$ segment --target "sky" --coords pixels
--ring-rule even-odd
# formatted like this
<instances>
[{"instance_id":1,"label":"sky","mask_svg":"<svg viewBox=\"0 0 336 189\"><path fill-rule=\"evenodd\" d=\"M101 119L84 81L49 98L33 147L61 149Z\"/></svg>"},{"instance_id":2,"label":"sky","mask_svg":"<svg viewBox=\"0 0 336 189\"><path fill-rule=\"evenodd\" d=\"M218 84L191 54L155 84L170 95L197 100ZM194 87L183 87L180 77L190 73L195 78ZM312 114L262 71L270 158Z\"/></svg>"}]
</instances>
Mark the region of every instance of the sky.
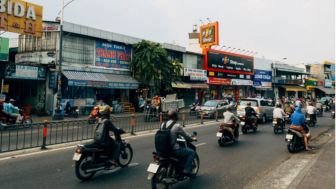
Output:
<instances>
[{"instance_id":1,"label":"sky","mask_svg":"<svg viewBox=\"0 0 336 189\"><path fill-rule=\"evenodd\" d=\"M220 45L228 46L257 52L256 56L274 60L283 61L290 64L312 63L335 59L335 0L208 0L204 1L196 0L74 0L64 10L64 20L70 22L118 33L153 41L171 43L186 47L188 46L188 33L191 32L194 24L198 25L212 21L219 21L219 35ZM28 0L28 2L35 3L43 6L43 20L54 20L62 6L62 0ZM63 0L67 3L72 0Z\"/></svg>"}]
</instances>

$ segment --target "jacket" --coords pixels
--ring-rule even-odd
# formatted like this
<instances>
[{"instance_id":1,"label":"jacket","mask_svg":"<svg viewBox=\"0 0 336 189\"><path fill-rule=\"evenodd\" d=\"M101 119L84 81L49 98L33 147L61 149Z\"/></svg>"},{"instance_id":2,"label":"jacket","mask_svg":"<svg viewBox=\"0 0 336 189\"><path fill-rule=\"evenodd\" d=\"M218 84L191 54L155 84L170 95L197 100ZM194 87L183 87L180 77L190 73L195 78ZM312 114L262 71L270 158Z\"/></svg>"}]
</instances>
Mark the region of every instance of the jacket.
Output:
<instances>
[{"instance_id":1,"label":"jacket","mask_svg":"<svg viewBox=\"0 0 336 189\"><path fill-rule=\"evenodd\" d=\"M177 142L178 135L184 137L187 141L191 142L192 140L191 135L186 132L185 132L183 128L180 124L176 123L172 126L170 130L171 134L171 144L173 148L173 150L179 149L180 147ZM168 122L167 120L166 127L168 127L174 121L170 120ZM162 128L165 123L164 122L161 126L161 128Z\"/></svg>"},{"instance_id":2,"label":"jacket","mask_svg":"<svg viewBox=\"0 0 336 189\"><path fill-rule=\"evenodd\" d=\"M301 111L301 108L300 107L296 107L295 111L291 116L292 125L299 126L300 126L304 127L305 125L305 118Z\"/></svg>"}]
</instances>

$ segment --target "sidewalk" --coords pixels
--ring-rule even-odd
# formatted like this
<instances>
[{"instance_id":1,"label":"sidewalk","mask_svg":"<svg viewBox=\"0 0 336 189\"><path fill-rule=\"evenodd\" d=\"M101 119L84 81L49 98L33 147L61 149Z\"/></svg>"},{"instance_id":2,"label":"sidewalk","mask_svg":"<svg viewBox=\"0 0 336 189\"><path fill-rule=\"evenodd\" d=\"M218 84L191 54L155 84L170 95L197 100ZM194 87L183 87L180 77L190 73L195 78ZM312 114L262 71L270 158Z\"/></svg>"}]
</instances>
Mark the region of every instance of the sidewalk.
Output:
<instances>
[{"instance_id":1,"label":"sidewalk","mask_svg":"<svg viewBox=\"0 0 336 189\"><path fill-rule=\"evenodd\" d=\"M326 189L334 189L335 187L335 141L333 140L329 143L324 146L325 149L321 154L314 165L307 172L303 179L296 188L301 189L317 189L321 188Z\"/></svg>"}]
</instances>

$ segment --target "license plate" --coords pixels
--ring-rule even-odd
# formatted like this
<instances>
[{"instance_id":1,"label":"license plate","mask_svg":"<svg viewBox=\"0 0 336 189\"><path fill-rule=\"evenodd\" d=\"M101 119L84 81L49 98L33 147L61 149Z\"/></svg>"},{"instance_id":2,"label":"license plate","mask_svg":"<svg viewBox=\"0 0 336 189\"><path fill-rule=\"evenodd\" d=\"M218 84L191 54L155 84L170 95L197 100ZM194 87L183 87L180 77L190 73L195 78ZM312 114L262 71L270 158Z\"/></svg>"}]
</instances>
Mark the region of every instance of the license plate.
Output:
<instances>
[{"instance_id":1,"label":"license plate","mask_svg":"<svg viewBox=\"0 0 336 189\"><path fill-rule=\"evenodd\" d=\"M291 134L287 134L286 136L286 140L292 140L293 139L293 135Z\"/></svg>"},{"instance_id":2,"label":"license plate","mask_svg":"<svg viewBox=\"0 0 336 189\"><path fill-rule=\"evenodd\" d=\"M222 137L222 133L221 132L217 132L216 136L218 137Z\"/></svg>"},{"instance_id":3,"label":"license plate","mask_svg":"<svg viewBox=\"0 0 336 189\"><path fill-rule=\"evenodd\" d=\"M274 121L271 123L276 124L277 124L277 121Z\"/></svg>"},{"instance_id":4,"label":"license plate","mask_svg":"<svg viewBox=\"0 0 336 189\"><path fill-rule=\"evenodd\" d=\"M241 125L245 125L245 122L240 122Z\"/></svg>"},{"instance_id":5,"label":"license plate","mask_svg":"<svg viewBox=\"0 0 336 189\"><path fill-rule=\"evenodd\" d=\"M78 161L80 159L81 155L80 153L74 153L73 160Z\"/></svg>"},{"instance_id":6,"label":"license plate","mask_svg":"<svg viewBox=\"0 0 336 189\"><path fill-rule=\"evenodd\" d=\"M310 118L307 118L307 120L310 120Z\"/></svg>"},{"instance_id":7,"label":"license plate","mask_svg":"<svg viewBox=\"0 0 336 189\"><path fill-rule=\"evenodd\" d=\"M148 172L152 173L156 173L159 167L159 165L155 163L151 163L148 168L147 171Z\"/></svg>"}]
</instances>

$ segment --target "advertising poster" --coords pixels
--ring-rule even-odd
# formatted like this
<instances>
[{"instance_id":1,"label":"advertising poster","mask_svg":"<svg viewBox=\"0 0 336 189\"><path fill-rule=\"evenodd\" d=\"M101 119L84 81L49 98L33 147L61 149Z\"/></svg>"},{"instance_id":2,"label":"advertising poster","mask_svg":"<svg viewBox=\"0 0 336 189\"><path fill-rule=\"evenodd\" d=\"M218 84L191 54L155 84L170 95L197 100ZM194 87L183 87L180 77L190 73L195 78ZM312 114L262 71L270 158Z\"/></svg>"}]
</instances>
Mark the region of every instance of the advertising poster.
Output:
<instances>
[{"instance_id":1,"label":"advertising poster","mask_svg":"<svg viewBox=\"0 0 336 189\"><path fill-rule=\"evenodd\" d=\"M0 61L8 61L9 51L9 39L7 38L0 37Z\"/></svg>"},{"instance_id":2,"label":"advertising poster","mask_svg":"<svg viewBox=\"0 0 336 189\"><path fill-rule=\"evenodd\" d=\"M131 47L125 45L121 45L116 43L105 42L101 41L96 41L96 48L95 50L96 54L95 65L104 67L109 68L127 69L128 70L130 69L131 57Z\"/></svg>"},{"instance_id":3,"label":"advertising poster","mask_svg":"<svg viewBox=\"0 0 336 189\"><path fill-rule=\"evenodd\" d=\"M256 69L254 73L253 80L253 85L256 87L271 88L272 86L272 71L270 70L262 70Z\"/></svg>"},{"instance_id":4,"label":"advertising poster","mask_svg":"<svg viewBox=\"0 0 336 189\"><path fill-rule=\"evenodd\" d=\"M200 46L203 48L209 47L213 45L217 45L219 44L218 35L219 37L218 30L218 22L213 22L215 23L211 23L204 25L200 26Z\"/></svg>"}]
</instances>

